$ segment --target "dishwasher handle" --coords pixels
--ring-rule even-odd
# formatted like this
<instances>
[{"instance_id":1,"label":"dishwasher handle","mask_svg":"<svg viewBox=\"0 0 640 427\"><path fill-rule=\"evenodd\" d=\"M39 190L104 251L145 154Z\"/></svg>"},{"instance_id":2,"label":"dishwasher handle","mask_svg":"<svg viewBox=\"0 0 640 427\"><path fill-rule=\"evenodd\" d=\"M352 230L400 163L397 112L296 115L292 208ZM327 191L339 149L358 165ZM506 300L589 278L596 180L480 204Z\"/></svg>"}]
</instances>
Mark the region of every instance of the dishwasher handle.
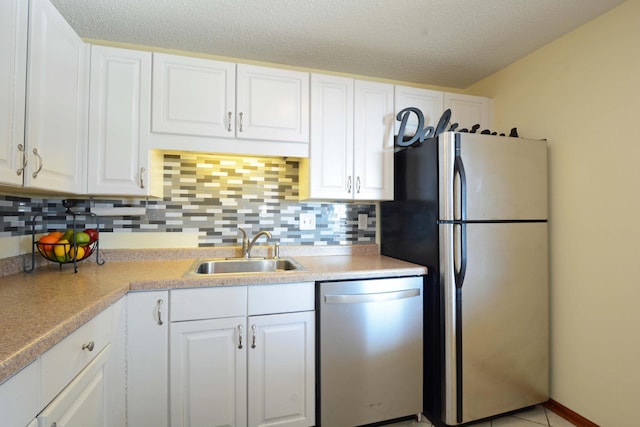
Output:
<instances>
[{"instance_id":1,"label":"dishwasher handle","mask_svg":"<svg viewBox=\"0 0 640 427\"><path fill-rule=\"evenodd\" d=\"M379 302L410 298L415 297L420 295L420 288L415 288L398 291L354 294L347 294L325 295L325 304L352 304L356 303Z\"/></svg>"}]
</instances>

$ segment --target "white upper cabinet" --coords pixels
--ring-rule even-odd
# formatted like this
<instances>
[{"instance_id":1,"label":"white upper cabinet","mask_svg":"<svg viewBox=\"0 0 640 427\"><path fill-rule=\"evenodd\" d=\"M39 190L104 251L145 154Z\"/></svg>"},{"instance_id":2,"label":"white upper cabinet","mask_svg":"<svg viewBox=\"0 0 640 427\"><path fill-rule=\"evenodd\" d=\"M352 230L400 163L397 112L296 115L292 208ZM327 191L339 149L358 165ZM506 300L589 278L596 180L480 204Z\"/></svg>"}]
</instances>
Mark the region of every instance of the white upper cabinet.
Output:
<instances>
[{"instance_id":1,"label":"white upper cabinet","mask_svg":"<svg viewBox=\"0 0 640 427\"><path fill-rule=\"evenodd\" d=\"M3 0L0 4L0 100L0 164L0 183L15 185L21 185L23 181L22 172L23 153L20 147L24 147L24 136L27 44L28 12L28 2L21 0Z\"/></svg>"},{"instance_id":2,"label":"white upper cabinet","mask_svg":"<svg viewBox=\"0 0 640 427\"><path fill-rule=\"evenodd\" d=\"M236 136L240 138L308 143L309 139L309 73L241 64L237 65L237 113Z\"/></svg>"},{"instance_id":3,"label":"white upper cabinet","mask_svg":"<svg viewBox=\"0 0 640 427\"><path fill-rule=\"evenodd\" d=\"M467 129L471 131L474 125L481 125L476 130L479 134L482 130L491 129L492 122L491 113L491 102L490 98L469 95L450 93L444 93L444 109L450 108L452 113L450 123L458 123L457 130L463 129Z\"/></svg>"},{"instance_id":4,"label":"white upper cabinet","mask_svg":"<svg viewBox=\"0 0 640 427\"><path fill-rule=\"evenodd\" d=\"M157 53L153 53L153 108L152 131L157 132L200 136L221 137L235 137L235 63Z\"/></svg>"},{"instance_id":5,"label":"white upper cabinet","mask_svg":"<svg viewBox=\"0 0 640 427\"><path fill-rule=\"evenodd\" d=\"M300 178L301 184L300 195L302 199L375 200L387 200L393 198L393 85L356 80L348 78L317 74L313 74L311 82L311 135L309 159L304 159L301 163Z\"/></svg>"},{"instance_id":6,"label":"white upper cabinet","mask_svg":"<svg viewBox=\"0 0 640 427\"><path fill-rule=\"evenodd\" d=\"M152 147L160 149L198 151L237 154L308 157L309 123L309 73L180 56L153 53Z\"/></svg>"},{"instance_id":7,"label":"white upper cabinet","mask_svg":"<svg viewBox=\"0 0 640 427\"><path fill-rule=\"evenodd\" d=\"M300 180L300 196L304 199L352 199L352 193L348 188L348 177L353 175L353 132L354 80L349 78L317 74L311 74L311 133L309 158L301 161Z\"/></svg>"},{"instance_id":8,"label":"white upper cabinet","mask_svg":"<svg viewBox=\"0 0 640 427\"><path fill-rule=\"evenodd\" d=\"M48 0L31 0L29 22L27 98L25 143L28 157L28 169L24 175L24 187L71 193L86 193L86 168L88 73L89 65L88 48Z\"/></svg>"},{"instance_id":9,"label":"white upper cabinet","mask_svg":"<svg viewBox=\"0 0 640 427\"><path fill-rule=\"evenodd\" d=\"M443 111L444 95L442 91L438 91L419 88L395 85L395 112L396 116L404 109L409 107L418 108L422 113L424 117L424 121L423 128L429 126L435 127ZM404 134L408 136L415 134L418 124L417 116L410 113ZM398 134L400 123L394 116L395 127L394 134Z\"/></svg>"},{"instance_id":10,"label":"white upper cabinet","mask_svg":"<svg viewBox=\"0 0 640 427\"><path fill-rule=\"evenodd\" d=\"M393 85L381 83L355 80L354 125L354 139L353 194L354 200L392 200L394 195L393 180L393 163L394 141L393 136L394 102Z\"/></svg>"},{"instance_id":11,"label":"white upper cabinet","mask_svg":"<svg viewBox=\"0 0 640 427\"><path fill-rule=\"evenodd\" d=\"M88 173L88 193L94 195L103 195L162 196L162 167L161 154L150 150L149 146L151 97L151 53L142 51L100 46L91 46L91 70Z\"/></svg>"}]
</instances>

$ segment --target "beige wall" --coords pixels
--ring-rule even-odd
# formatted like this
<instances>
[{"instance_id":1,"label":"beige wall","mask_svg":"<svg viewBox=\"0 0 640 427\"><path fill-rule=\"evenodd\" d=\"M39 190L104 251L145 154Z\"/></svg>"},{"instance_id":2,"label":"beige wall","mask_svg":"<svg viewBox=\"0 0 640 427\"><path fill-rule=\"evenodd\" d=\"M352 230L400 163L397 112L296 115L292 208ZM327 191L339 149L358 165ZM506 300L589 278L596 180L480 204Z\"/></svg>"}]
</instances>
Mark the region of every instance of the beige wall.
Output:
<instances>
[{"instance_id":1,"label":"beige wall","mask_svg":"<svg viewBox=\"0 0 640 427\"><path fill-rule=\"evenodd\" d=\"M551 324L551 398L602 426L609 427L637 425L640 396L640 0L629 0L620 6L469 88L468 93L492 97L494 101L494 128L503 130L517 125L521 136L547 138L550 150Z\"/></svg>"}]
</instances>

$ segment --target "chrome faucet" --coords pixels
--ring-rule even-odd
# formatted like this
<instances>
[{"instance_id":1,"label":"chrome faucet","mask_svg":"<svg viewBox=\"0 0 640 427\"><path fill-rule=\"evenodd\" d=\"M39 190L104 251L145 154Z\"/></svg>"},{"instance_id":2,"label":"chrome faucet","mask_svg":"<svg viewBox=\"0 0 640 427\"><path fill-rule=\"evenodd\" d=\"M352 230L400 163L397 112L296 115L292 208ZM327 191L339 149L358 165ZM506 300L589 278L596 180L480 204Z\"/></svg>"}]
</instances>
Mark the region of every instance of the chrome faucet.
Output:
<instances>
[{"instance_id":1,"label":"chrome faucet","mask_svg":"<svg viewBox=\"0 0 640 427\"><path fill-rule=\"evenodd\" d=\"M250 242L248 240L246 231L242 228L239 227L238 230L242 233L243 237L242 242L242 258L249 258L251 257L250 253L256 241L259 237L265 235L267 239L271 239L272 235L269 231L260 231L252 238Z\"/></svg>"}]
</instances>

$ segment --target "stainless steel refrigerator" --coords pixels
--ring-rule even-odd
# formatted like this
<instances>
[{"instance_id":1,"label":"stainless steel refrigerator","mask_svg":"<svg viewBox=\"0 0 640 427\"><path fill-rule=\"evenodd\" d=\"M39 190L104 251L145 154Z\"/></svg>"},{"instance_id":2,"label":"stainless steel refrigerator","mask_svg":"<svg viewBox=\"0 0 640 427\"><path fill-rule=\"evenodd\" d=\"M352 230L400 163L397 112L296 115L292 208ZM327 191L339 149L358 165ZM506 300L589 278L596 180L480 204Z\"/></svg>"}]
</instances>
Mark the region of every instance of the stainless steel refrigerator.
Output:
<instances>
[{"instance_id":1,"label":"stainless steel refrigerator","mask_svg":"<svg viewBox=\"0 0 640 427\"><path fill-rule=\"evenodd\" d=\"M424 289L424 413L437 425L457 425L544 402L548 399L549 366L548 212L547 146L546 141L466 133L445 132L435 138L395 152L395 201L380 204L381 250L383 254L427 266L429 270Z\"/></svg>"}]
</instances>

